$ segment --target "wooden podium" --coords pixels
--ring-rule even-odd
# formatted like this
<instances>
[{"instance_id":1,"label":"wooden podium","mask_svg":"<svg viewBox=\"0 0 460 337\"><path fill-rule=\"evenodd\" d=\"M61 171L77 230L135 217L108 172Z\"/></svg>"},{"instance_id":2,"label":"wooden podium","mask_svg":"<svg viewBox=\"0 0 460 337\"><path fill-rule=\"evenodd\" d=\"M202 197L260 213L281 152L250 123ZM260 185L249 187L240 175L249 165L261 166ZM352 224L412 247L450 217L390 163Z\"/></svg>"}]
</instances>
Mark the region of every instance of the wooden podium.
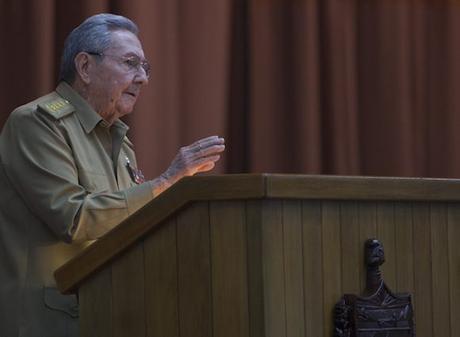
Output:
<instances>
[{"instance_id":1,"label":"wooden podium","mask_svg":"<svg viewBox=\"0 0 460 337\"><path fill-rule=\"evenodd\" d=\"M158 197L58 270L55 275L62 292L79 292L81 337L332 337L334 305L344 293L360 293L364 286L363 242L368 238L377 237L385 245L386 261L383 267L383 276L388 286L395 292L409 292L413 294L417 337L459 337L460 330L460 180L254 174L246 175L205 176L186 178Z\"/></svg>"}]
</instances>

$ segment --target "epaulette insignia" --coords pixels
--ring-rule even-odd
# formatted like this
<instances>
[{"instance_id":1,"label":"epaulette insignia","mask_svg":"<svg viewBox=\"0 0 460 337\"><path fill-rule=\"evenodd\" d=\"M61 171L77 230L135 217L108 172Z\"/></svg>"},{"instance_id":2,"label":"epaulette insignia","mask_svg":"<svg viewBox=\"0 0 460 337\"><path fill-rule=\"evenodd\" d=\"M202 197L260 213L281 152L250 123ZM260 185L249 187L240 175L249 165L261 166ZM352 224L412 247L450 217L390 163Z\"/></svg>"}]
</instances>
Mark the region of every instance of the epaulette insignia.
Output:
<instances>
[{"instance_id":1,"label":"epaulette insignia","mask_svg":"<svg viewBox=\"0 0 460 337\"><path fill-rule=\"evenodd\" d=\"M62 98L58 98L56 99L38 104L39 107L43 110L51 115L57 119L59 119L67 115L75 110L68 100Z\"/></svg>"}]
</instances>

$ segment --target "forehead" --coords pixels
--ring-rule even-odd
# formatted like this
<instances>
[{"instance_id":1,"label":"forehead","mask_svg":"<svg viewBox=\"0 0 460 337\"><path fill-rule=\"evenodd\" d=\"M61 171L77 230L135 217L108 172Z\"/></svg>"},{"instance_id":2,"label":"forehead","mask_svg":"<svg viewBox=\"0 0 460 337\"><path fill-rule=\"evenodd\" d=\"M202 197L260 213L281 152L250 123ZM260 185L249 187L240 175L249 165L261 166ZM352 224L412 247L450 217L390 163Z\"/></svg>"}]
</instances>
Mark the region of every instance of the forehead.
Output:
<instances>
[{"instance_id":1,"label":"forehead","mask_svg":"<svg viewBox=\"0 0 460 337\"><path fill-rule=\"evenodd\" d=\"M144 58L144 53L140 42L136 35L128 31L124 30L116 30L111 33L111 41L110 45L106 50L119 55L134 54Z\"/></svg>"}]
</instances>

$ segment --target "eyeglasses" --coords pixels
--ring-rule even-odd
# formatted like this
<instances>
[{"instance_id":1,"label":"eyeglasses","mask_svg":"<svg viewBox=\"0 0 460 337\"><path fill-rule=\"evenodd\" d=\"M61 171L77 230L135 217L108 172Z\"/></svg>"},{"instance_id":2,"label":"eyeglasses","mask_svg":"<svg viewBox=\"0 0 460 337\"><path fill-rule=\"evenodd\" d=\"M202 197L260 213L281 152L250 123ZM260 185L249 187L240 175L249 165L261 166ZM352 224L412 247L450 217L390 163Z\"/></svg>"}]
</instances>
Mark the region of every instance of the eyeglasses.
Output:
<instances>
[{"instance_id":1,"label":"eyeglasses","mask_svg":"<svg viewBox=\"0 0 460 337\"><path fill-rule=\"evenodd\" d=\"M142 59L138 56L134 55L124 57L115 55L107 54L99 52L87 52L88 54L97 56L102 57L107 56L105 57L110 57L119 61L125 66L127 70L134 73L138 72L143 69L145 73L147 78L149 78L151 71L151 67L148 61L144 59Z\"/></svg>"}]
</instances>

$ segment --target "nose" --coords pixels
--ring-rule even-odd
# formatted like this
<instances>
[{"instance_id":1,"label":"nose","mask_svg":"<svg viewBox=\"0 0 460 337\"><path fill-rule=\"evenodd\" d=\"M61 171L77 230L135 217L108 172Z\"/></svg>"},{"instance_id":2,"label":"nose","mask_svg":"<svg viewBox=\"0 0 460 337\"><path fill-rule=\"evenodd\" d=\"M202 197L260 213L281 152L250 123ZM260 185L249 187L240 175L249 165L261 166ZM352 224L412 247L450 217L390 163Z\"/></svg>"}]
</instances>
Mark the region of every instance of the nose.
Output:
<instances>
[{"instance_id":1,"label":"nose","mask_svg":"<svg viewBox=\"0 0 460 337\"><path fill-rule=\"evenodd\" d=\"M134 78L134 82L137 84L143 85L147 85L149 81L149 77L147 75L146 71L141 67Z\"/></svg>"}]
</instances>

